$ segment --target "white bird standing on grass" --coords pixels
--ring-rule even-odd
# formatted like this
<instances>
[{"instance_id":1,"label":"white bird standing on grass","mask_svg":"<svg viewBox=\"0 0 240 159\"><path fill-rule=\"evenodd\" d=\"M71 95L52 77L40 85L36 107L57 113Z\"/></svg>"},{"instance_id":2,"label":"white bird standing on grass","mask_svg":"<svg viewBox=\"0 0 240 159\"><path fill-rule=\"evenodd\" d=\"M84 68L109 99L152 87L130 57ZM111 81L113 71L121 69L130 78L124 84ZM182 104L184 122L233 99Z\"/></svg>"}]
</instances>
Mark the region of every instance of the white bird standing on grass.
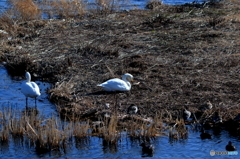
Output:
<instances>
[{"instance_id":1,"label":"white bird standing on grass","mask_svg":"<svg viewBox=\"0 0 240 159\"><path fill-rule=\"evenodd\" d=\"M26 97L26 107L28 107L28 97L33 98L35 98L35 107L36 105L36 97L40 96L41 95L40 90L38 86L35 82L31 82L31 76L29 72L26 72L25 74L26 80L27 78L26 82L23 82L21 87L21 91Z\"/></svg>"},{"instance_id":2,"label":"white bird standing on grass","mask_svg":"<svg viewBox=\"0 0 240 159\"><path fill-rule=\"evenodd\" d=\"M122 79L117 78L111 79L101 84L97 85L98 86L102 87L105 91L111 92L116 91L130 91L131 87L131 85L130 81L134 80L133 79L133 76L131 74L127 73L123 75L122 74Z\"/></svg>"}]
</instances>

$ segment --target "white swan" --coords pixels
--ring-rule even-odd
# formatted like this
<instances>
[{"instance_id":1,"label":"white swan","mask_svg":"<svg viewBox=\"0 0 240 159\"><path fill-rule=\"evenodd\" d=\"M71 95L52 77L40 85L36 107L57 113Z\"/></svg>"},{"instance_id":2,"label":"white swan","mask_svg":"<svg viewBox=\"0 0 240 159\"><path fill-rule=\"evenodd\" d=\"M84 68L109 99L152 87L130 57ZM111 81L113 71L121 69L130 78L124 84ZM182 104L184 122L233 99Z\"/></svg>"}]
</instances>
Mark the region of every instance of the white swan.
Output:
<instances>
[{"instance_id":1,"label":"white swan","mask_svg":"<svg viewBox=\"0 0 240 159\"><path fill-rule=\"evenodd\" d=\"M26 72L25 76L27 80L26 81L22 83L21 90L21 91L26 97L26 108L28 105L28 97L33 98L35 98L35 107L36 105L36 97L37 97L41 95L40 90L38 86L35 82L31 82L31 76L29 72Z\"/></svg>"},{"instance_id":2,"label":"white swan","mask_svg":"<svg viewBox=\"0 0 240 159\"><path fill-rule=\"evenodd\" d=\"M102 87L105 91L110 91L108 92L117 91L130 91L131 87L131 85L130 81L134 80L133 79L133 76L131 74L127 73L123 75L122 74L122 79L117 78L111 79L101 84L97 85L98 86Z\"/></svg>"}]
</instances>

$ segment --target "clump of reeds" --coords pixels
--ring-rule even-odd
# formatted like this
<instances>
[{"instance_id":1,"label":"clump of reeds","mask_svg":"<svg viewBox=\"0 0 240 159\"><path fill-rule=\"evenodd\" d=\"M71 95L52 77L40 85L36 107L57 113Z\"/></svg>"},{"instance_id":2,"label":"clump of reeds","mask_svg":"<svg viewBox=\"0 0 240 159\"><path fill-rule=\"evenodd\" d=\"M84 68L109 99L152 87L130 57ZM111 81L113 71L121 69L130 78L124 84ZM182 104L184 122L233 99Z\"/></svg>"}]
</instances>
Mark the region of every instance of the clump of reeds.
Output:
<instances>
[{"instance_id":1,"label":"clump of reeds","mask_svg":"<svg viewBox=\"0 0 240 159\"><path fill-rule=\"evenodd\" d=\"M0 33L0 38L4 37L5 36L9 36L11 32L9 31L14 30L14 24L12 20L9 16L5 15L1 15L3 16L0 16L0 29L4 31L5 32Z\"/></svg>"},{"instance_id":2,"label":"clump of reeds","mask_svg":"<svg viewBox=\"0 0 240 159\"><path fill-rule=\"evenodd\" d=\"M54 88L50 90L49 89L50 98L49 96L50 101L51 101L57 104L67 104L64 102L68 102L72 100L72 96L68 95L71 94L71 90L73 87L74 86L73 83L72 84L70 79L68 82L63 82L65 81L56 84Z\"/></svg>"},{"instance_id":3,"label":"clump of reeds","mask_svg":"<svg viewBox=\"0 0 240 159\"><path fill-rule=\"evenodd\" d=\"M148 0L146 7L144 8L149 9L155 9L162 5L162 1L158 0L150 0L149 2Z\"/></svg>"},{"instance_id":4,"label":"clump of reeds","mask_svg":"<svg viewBox=\"0 0 240 159\"><path fill-rule=\"evenodd\" d=\"M131 121L131 129L127 129L128 132L127 132L129 136L133 138L137 138L144 141L149 141L155 138L155 137L160 135L160 131L162 130L162 123L161 116L159 116L156 114L154 119L151 121L143 121L145 120L139 121Z\"/></svg>"},{"instance_id":5,"label":"clump of reeds","mask_svg":"<svg viewBox=\"0 0 240 159\"><path fill-rule=\"evenodd\" d=\"M117 126L118 120L116 115L113 115L110 120L109 123L104 122L106 123L105 124L103 128L103 134L102 132L103 140L105 143L105 144L109 145L113 144L117 144L118 138L119 138L119 134L117 130Z\"/></svg>"},{"instance_id":6,"label":"clump of reeds","mask_svg":"<svg viewBox=\"0 0 240 159\"><path fill-rule=\"evenodd\" d=\"M36 19L40 17L41 12L37 5L31 0L10 0L9 2L10 4L13 8L14 16L21 18L19 19L27 20L31 20Z\"/></svg>"},{"instance_id":7,"label":"clump of reeds","mask_svg":"<svg viewBox=\"0 0 240 159\"><path fill-rule=\"evenodd\" d=\"M108 14L119 10L121 7L122 6L126 5L128 2L127 0L96 0L92 3L94 3L94 5L89 6L91 12L99 14L99 13L102 14Z\"/></svg>"},{"instance_id":8,"label":"clump of reeds","mask_svg":"<svg viewBox=\"0 0 240 159\"><path fill-rule=\"evenodd\" d=\"M45 0L41 2L41 6L42 5L44 9L43 10L44 13L48 14L49 18L57 17L60 18L68 18L79 17L83 17L86 11L85 6L85 5L82 0L54 0L48 1L50 0ZM48 9L46 9L44 7L45 5Z\"/></svg>"},{"instance_id":9,"label":"clump of reeds","mask_svg":"<svg viewBox=\"0 0 240 159\"><path fill-rule=\"evenodd\" d=\"M169 139L170 141L174 141L183 140L188 138L188 130L183 119L176 119L175 123L174 125L169 127Z\"/></svg>"},{"instance_id":10,"label":"clump of reeds","mask_svg":"<svg viewBox=\"0 0 240 159\"><path fill-rule=\"evenodd\" d=\"M65 148L66 140L70 135L69 128L67 127L63 128L62 123L58 120L54 118L50 118L52 119L48 119L45 124L39 125L38 127L34 127L34 125L31 125L27 120L27 124L28 128L27 129L29 133L28 134L28 138L30 138L35 144L36 151L40 152L44 152L54 150L60 150Z\"/></svg>"},{"instance_id":11,"label":"clump of reeds","mask_svg":"<svg viewBox=\"0 0 240 159\"><path fill-rule=\"evenodd\" d=\"M81 122L73 123L73 136L78 137L76 138L80 138L85 137L89 135L89 127L90 129L89 121L85 122Z\"/></svg>"},{"instance_id":12,"label":"clump of reeds","mask_svg":"<svg viewBox=\"0 0 240 159\"><path fill-rule=\"evenodd\" d=\"M69 132L72 130L72 127L70 128L66 126L63 126L61 122L58 120L54 118L49 119L45 120L40 116L38 114L37 115L35 109L30 112L27 111L27 110L22 113L15 111L11 109L4 109L2 112L2 116L1 121L2 119L3 123L0 128L0 137L3 143L4 142L8 142L11 136L15 139L20 138L22 142L24 138L31 141L31 146L34 145L37 152L45 152L53 150L59 150L65 148L66 140L72 133Z\"/></svg>"}]
</instances>

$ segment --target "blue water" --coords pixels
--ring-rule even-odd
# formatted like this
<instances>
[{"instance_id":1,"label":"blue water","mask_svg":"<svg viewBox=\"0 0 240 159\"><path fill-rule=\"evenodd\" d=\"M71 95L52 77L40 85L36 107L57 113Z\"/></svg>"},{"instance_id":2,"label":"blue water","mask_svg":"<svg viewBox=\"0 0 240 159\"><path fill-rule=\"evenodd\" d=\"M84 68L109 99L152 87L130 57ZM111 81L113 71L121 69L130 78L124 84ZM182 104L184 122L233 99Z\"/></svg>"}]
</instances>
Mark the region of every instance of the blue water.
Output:
<instances>
[{"instance_id":1,"label":"blue water","mask_svg":"<svg viewBox=\"0 0 240 159\"><path fill-rule=\"evenodd\" d=\"M192 3L194 0L163 0L161 1L165 4L174 5L179 5L187 3ZM206 0L195 0L196 1L194 2L202 3L208 1Z\"/></svg>"},{"instance_id":2,"label":"blue water","mask_svg":"<svg viewBox=\"0 0 240 159\"><path fill-rule=\"evenodd\" d=\"M208 0L163 0L161 1L165 4L174 5L179 5L187 3L190 3L194 1L200 3L202 3ZM131 3L128 3L133 6L136 6L138 8L145 8L146 4L149 0L129 0L127 1ZM8 0L0 0L0 11L5 9L7 6L6 1Z\"/></svg>"},{"instance_id":3,"label":"blue water","mask_svg":"<svg viewBox=\"0 0 240 159\"><path fill-rule=\"evenodd\" d=\"M29 148L26 144L22 144L11 142L10 146L1 147L0 156L1 159L7 159L12 158L23 159L27 157L32 159L36 158L63 159L75 159L79 158L84 159L97 159L101 158L118 159L136 159L143 158L141 154L141 147L139 146L139 142L130 140L130 138L122 136L116 147L104 147L102 144L102 138L96 137L89 137L79 143L74 141L74 139L70 142L66 152L54 152L43 154L36 154L34 148ZM169 142L168 137L160 137L153 141L152 142L155 148L153 159L175 159L173 158L182 159L190 158L195 159L208 159L212 158L223 159L240 159L240 154L232 156L226 155L219 156L221 155L210 156L210 151L212 150L220 152L225 151L225 147L230 138L237 149L240 149L240 144L239 139L229 136L227 132L223 132L217 136L214 136L213 139L201 140L198 132L192 132L190 131L188 139L179 141L173 143Z\"/></svg>"}]
</instances>

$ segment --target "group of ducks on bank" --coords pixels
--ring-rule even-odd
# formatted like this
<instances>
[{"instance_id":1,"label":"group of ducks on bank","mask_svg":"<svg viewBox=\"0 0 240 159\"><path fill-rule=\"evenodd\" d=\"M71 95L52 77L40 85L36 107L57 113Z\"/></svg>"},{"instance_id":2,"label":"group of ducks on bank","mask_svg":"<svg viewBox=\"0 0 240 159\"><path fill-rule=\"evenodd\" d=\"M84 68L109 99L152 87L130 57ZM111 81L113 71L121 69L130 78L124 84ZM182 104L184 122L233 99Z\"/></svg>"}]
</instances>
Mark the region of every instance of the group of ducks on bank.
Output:
<instances>
[{"instance_id":1,"label":"group of ducks on bank","mask_svg":"<svg viewBox=\"0 0 240 159\"><path fill-rule=\"evenodd\" d=\"M122 74L122 79L116 78L108 80L102 84L96 85L102 87L105 91L109 92L124 91L130 91L131 89L131 83L130 83L133 79L133 78L132 74L127 73L123 75ZM22 93L25 95L26 99L26 108L28 105L28 97L33 98L35 98L35 107L36 105L36 98L41 95L40 90L38 86L35 82L31 82L31 76L29 72L25 72L25 76L27 80L22 84L21 89ZM154 149L153 145L149 144L145 143L140 144L141 147L142 145L142 153L143 155L152 156L154 151ZM136 107L133 103L127 110L128 114L136 114L138 110L137 105ZM183 116L184 120L188 120L191 116L191 112L186 109L185 109L183 113ZM231 141L230 140L227 146L226 145L226 150L229 151L236 151L236 150L235 146L233 146ZM201 138L211 138L211 135L207 133L203 130L201 136ZM203 109L211 109L212 105L210 101L209 100L206 104Z\"/></svg>"}]
</instances>

